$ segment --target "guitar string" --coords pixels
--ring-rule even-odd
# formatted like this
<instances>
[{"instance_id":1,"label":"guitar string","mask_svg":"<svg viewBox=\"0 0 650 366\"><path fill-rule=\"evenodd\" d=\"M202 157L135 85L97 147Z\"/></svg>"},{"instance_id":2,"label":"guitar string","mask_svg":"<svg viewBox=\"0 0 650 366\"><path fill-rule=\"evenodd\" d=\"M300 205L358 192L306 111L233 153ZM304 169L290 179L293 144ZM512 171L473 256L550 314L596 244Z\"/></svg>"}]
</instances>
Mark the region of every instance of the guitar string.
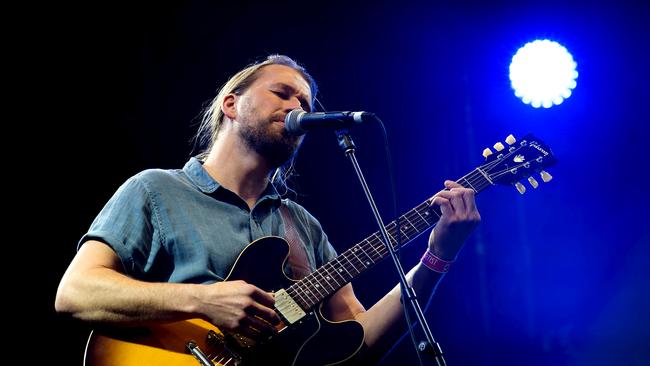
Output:
<instances>
[{"instance_id":1,"label":"guitar string","mask_svg":"<svg viewBox=\"0 0 650 366\"><path fill-rule=\"evenodd\" d=\"M342 286L331 273L332 268L342 279L344 284L348 283L354 277L348 268L353 268L358 274L361 273L357 265L352 262L351 255L354 256L363 267L367 268L367 265L362 262L354 252L359 249L371 259L374 264L378 260L383 258L387 252L382 240L375 234L370 236L370 240L366 239L340 255L300 281L291 286L287 291L291 295L297 295L303 298L300 305L304 308L310 308L324 299L329 293L323 295L318 288L314 285L312 280L319 284L319 288L324 288L322 284L322 280L332 278L336 281L338 288ZM430 199L402 216L406 221L424 221L422 228L415 225L411 224L414 232L404 233L408 228L402 228L402 232L406 238L408 242L412 240L411 235L418 235L434 224L425 219L419 211L423 210L426 215L430 212L428 203ZM480 172L474 170L464 177L460 178L458 181L464 180L467 184L463 186L479 191L490 185L485 183L485 179ZM394 237L396 233L396 222L392 222L386 226L391 244L395 247L396 241ZM306 302L303 296L300 296L301 293L316 294L308 288L312 287L317 289L318 295L312 298L308 297ZM368 245L378 254L374 259L368 252ZM350 266L341 263L340 258L344 258L348 262ZM330 281L325 281L334 292L335 288L331 285ZM335 260L339 265L336 269L332 264ZM349 276L349 279L343 276L345 270ZM327 272L329 276L323 275L323 271ZM469 177L474 174L475 178ZM311 286L306 286L308 282ZM422 206L427 209L424 211ZM408 219L411 214L411 220ZM320 275L321 279L317 279Z\"/></svg>"},{"instance_id":2,"label":"guitar string","mask_svg":"<svg viewBox=\"0 0 650 366\"><path fill-rule=\"evenodd\" d=\"M346 285L353 277L348 268L353 268L357 274L361 273L359 265L355 265L351 259L354 259L365 268L383 258L387 251L377 232L359 243L337 257L338 268L327 268L326 264L313 273L313 277L322 289L322 280L332 278L336 281L340 289L341 285L329 270L334 269ZM525 146L521 145L504 154L502 158L485 164L461 178L457 182L465 181L464 187L473 189L477 194L490 184L478 169L482 168L486 170L484 172L495 178L502 176L527 164L525 162L512 168L505 169L496 173L490 173L491 169ZM406 238L406 244L416 237L411 238L410 234L420 235L423 231L436 224L428 222L420 213L423 205L427 208L424 213L434 212L439 217L435 211L430 211L429 207L430 198L422 204L403 215L399 218L405 220L412 226L414 232L408 231L408 226L402 227L402 233ZM396 223L395 221L386 226L389 241L395 248ZM309 292L304 287L307 281L313 286L313 282L309 279L305 282L298 282L290 289L292 294L298 294L300 290ZM324 295L318 290L319 296L308 302L303 302L303 306L308 308L320 302L328 293ZM355 253L360 249L373 263L364 263ZM422 229L410 222L409 215L413 216L412 221L419 222L418 218L425 223ZM368 246L379 255L374 258L368 252ZM340 262L339 256L349 262L350 267ZM334 292L335 288L329 281L325 281ZM343 277L344 270L350 278ZM327 272L328 276L322 275L323 271ZM320 280L315 277L321 276ZM472 173L476 177L471 177Z\"/></svg>"},{"instance_id":3,"label":"guitar string","mask_svg":"<svg viewBox=\"0 0 650 366\"><path fill-rule=\"evenodd\" d=\"M370 237L372 238L373 242L368 242L374 249L378 248L376 244L381 244L380 250L381 250L379 257L377 259L383 258L386 251L382 241L376 236L378 235L374 235ZM320 297L317 297L309 300L312 300L308 302L303 302L302 306L308 307L308 308L320 302L324 296L318 291L320 293ZM355 270L360 273L359 269L350 261L350 256L351 252L354 256L354 249L351 251L347 251L340 256L346 259ZM338 271L335 273L342 274L344 269L351 277L346 279L347 278L341 276L345 283L346 283L354 277L344 265L338 267ZM423 220L425 223L422 231L416 226L414 226L415 232L414 234L418 235L418 234L425 230L433 224L427 221L428 220ZM396 228L396 224L393 222L386 227L389 232L394 232ZM412 219L414 220L418 217L413 214L413 212L409 212L403 216L408 219L408 214L413 215ZM295 286L298 287L303 287L301 292L309 291L304 289L305 286ZM407 233L406 236L407 240L410 242L411 238ZM315 271L315 277L320 274L322 278L323 277L319 270L317 274ZM419 206L424 206L428 208L428 204L422 204ZM394 245L396 243L394 239L392 239L391 242ZM301 293L296 291L290 291L293 293ZM465 180L469 183L469 179L463 178ZM313 282L309 281L312 285L313 287ZM336 261L341 264L340 260ZM356 248L359 246L355 246L352 248ZM361 249L367 253L363 248ZM417 211L416 209L411 211ZM373 262L377 262L374 259ZM316 282L321 282L320 280ZM476 180L475 183L476 185ZM417 207L420 208L422 207Z\"/></svg>"},{"instance_id":4,"label":"guitar string","mask_svg":"<svg viewBox=\"0 0 650 366\"><path fill-rule=\"evenodd\" d=\"M305 308L310 308L330 294L326 291L324 296L313 283L312 278L320 288L324 288L322 284L323 279L333 291L337 290L328 279L334 279L339 289L342 286L331 273L336 273L345 285L354 277L348 268L353 268L358 274L362 271L359 266L354 264L352 259L354 259L365 268L386 256L387 250L377 232L349 249L311 274L312 279L308 278L305 282L299 281L290 288L290 294L296 295L302 292L313 293L306 286L307 282L317 289L318 296L311 298L301 304ZM477 193L490 185L479 169L483 168L485 173L495 178L499 177L525 165L526 163L495 173L489 173L494 166L501 164L503 160L518 152L524 145L520 145L507 152L500 158L491 162L484 164L458 180L457 182L465 181L464 187L473 189ZM429 209L430 198L423 203L400 217L410 223L414 232L408 231L408 226L401 228L407 243L437 222L430 223L420 212L422 210L426 217L431 211L439 217L436 212ZM386 226L389 242L395 247L396 222L394 221ZM371 261L371 263L365 263L355 254L360 249ZM409 214L414 222L423 221L424 225L420 228L409 221ZM368 254L368 245L378 256ZM349 267L340 261L341 257L349 263ZM338 266L334 268L333 261L338 262ZM344 278L344 270L350 277ZM426 206L424 211L421 206ZM321 272L327 272L326 276Z\"/></svg>"},{"instance_id":5,"label":"guitar string","mask_svg":"<svg viewBox=\"0 0 650 366\"><path fill-rule=\"evenodd\" d=\"M365 240L361 243L365 242L369 245L376 251L379 243L380 245L377 258L373 258L369 256L367 250L367 245L356 245L344 253L336 258L342 257L345 258L356 271L360 273L359 269L354 265L350 259L350 253L357 258L353 251L359 248L375 263L378 259L382 259L387 252L383 243L376 234L370 237L372 241ZM424 231L434 224L426 220L418 211L422 210L422 206L426 207L425 213L429 213L428 204L429 200L403 215L403 217L408 221L409 214L412 216L411 221L417 221L418 217L425 222L421 230L418 226L413 226L415 233L409 233L417 235ZM478 186L480 190L490 184L485 184L484 179L477 180L472 178L468 178L471 174L475 174L479 178L485 178L480 176L480 173L473 171L473 172L458 180L464 180L471 186ZM347 268L339 259L337 262L342 265L338 267L338 271L335 271L343 280L345 284L354 277ZM299 282L293 285L289 294L299 294L306 291L303 285L309 282L314 286L310 278L306 282ZM322 270L320 269L312 273L314 278L320 275L321 279L328 279L321 273L323 270L327 271L331 278L335 278L330 271L332 268L328 269L326 266L322 266ZM303 301L302 305L308 308L320 302L324 296L318 291L320 293L320 297L313 298L308 302ZM394 233L396 230L396 223L393 222L386 226L389 233ZM342 276L343 271L345 271L350 275L349 279ZM403 232L409 242L412 239L409 234ZM393 237L394 235L390 235L393 246L396 242ZM477 183L484 182L484 186L480 187ZM359 261L365 268L367 266L359 260ZM334 287L327 281L325 281L329 284L332 289ZM320 280L316 280L317 284L321 282ZM339 288L341 284L336 281ZM472 185L470 179L475 183Z\"/></svg>"},{"instance_id":6,"label":"guitar string","mask_svg":"<svg viewBox=\"0 0 650 366\"><path fill-rule=\"evenodd\" d=\"M342 266L338 266L338 270L334 267L332 262L337 262L341 264L339 257L345 258L356 269L359 274L360 272L350 260L349 254L354 252L355 249L360 248L371 260L373 264L379 259L383 258L382 252L378 251L376 243L378 240L373 236L372 238L375 243L371 242L367 239L361 242L363 244L354 246L352 250L344 252L334 260L329 262L316 271L312 274L315 278L319 276L323 279L329 279L320 272L326 271L328 275L336 281L340 288L340 284L333 275L333 272L340 276L344 283L346 283L354 276L350 275L350 278L346 278L341 275L343 273ZM314 299L305 305L309 307L319 302L319 299ZM368 253L368 245L374 250L377 255L372 255ZM300 293L305 289L300 288L301 291L290 291L290 293ZM335 290L330 281L326 281L332 289ZM429 226L428 221L424 226ZM411 219L415 222L415 216ZM298 287L305 287L303 286L295 286ZM392 230L392 227L388 228Z\"/></svg>"},{"instance_id":7,"label":"guitar string","mask_svg":"<svg viewBox=\"0 0 650 366\"><path fill-rule=\"evenodd\" d=\"M223 362L226 358L228 356L222 356L221 354L222 352L219 353L219 354L212 357L213 356L208 356L211 361L216 362L224 366L226 366L229 362L233 360L233 357L229 358L224 364ZM218 360L216 358L221 356L223 357Z\"/></svg>"}]
</instances>

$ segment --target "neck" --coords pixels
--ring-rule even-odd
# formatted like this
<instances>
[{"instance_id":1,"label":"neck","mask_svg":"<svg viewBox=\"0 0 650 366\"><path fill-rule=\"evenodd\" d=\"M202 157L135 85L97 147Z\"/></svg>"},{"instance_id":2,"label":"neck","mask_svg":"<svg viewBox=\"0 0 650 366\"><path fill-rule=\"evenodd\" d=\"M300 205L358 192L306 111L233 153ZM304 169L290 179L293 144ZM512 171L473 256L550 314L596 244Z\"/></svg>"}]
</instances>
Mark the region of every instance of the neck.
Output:
<instances>
[{"instance_id":1,"label":"neck","mask_svg":"<svg viewBox=\"0 0 650 366\"><path fill-rule=\"evenodd\" d=\"M221 131L206 160L203 165L212 178L247 202L251 209L257 201L268 184L268 178L272 169L263 157L245 147L244 143L229 131Z\"/></svg>"}]
</instances>

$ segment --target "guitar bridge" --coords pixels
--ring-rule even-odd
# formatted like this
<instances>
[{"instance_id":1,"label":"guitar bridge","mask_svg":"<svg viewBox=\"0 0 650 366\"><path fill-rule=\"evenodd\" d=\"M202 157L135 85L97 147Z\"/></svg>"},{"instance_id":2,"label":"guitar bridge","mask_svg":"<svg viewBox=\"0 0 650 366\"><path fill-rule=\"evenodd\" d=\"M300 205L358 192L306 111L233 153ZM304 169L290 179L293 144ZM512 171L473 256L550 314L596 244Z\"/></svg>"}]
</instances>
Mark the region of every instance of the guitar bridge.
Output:
<instances>
[{"instance_id":1,"label":"guitar bridge","mask_svg":"<svg viewBox=\"0 0 650 366\"><path fill-rule=\"evenodd\" d=\"M239 353L234 350L228 345L229 343L225 337L231 338L229 334L226 335L217 333L210 329L206 337L206 342L209 347L223 350L219 354L219 365L231 365L236 366L241 365L242 359Z\"/></svg>"},{"instance_id":2,"label":"guitar bridge","mask_svg":"<svg viewBox=\"0 0 650 366\"><path fill-rule=\"evenodd\" d=\"M237 366L241 365L241 357L226 345L226 341L223 335L210 330L206 337L206 344L209 349L214 350L221 350L215 354L203 352L195 341L190 341L186 343L186 348L197 360L201 366L223 366L221 365Z\"/></svg>"},{"instance_id":3,"label":"guitar bridge","mask_svg":"<svg viewBox=\"0 0 650 366\"><path fill-rule=\"evenodd\" d=\"M186 345L187 350L196 358L201 366L216 366L201 350L197 344L193 341L189 341Z\"/></svg>"}]
</instances>

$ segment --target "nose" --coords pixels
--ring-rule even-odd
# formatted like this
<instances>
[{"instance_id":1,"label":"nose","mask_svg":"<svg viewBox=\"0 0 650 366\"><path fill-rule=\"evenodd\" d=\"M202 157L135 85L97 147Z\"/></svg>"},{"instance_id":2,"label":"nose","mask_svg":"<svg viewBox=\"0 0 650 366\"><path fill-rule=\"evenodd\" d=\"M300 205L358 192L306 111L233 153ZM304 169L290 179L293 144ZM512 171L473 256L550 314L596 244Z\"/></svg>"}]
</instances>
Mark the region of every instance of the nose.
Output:
<instances>
[{"instance_id":1,"label":"nose","mask_svg":"<svg viewBox=\"0 0 650 366\"><path fill-rule=\"evenodd\" d=\"M286 106L286 108L287 112L296 109L303 109L300 100L296 97L291 97L287 102L285 106Z\"/></svg>"}]
</instances>

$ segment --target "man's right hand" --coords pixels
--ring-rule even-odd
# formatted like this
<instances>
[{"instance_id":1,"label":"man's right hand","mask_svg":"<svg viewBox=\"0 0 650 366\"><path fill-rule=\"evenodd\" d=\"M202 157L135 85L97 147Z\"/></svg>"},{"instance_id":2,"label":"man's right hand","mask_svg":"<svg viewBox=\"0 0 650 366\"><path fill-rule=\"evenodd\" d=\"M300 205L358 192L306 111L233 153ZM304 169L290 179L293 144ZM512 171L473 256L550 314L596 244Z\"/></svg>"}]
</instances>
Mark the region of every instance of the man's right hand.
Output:
<instances>
[{"instance_id":1,"label":"man's right hand","mask_svg":"<svg viewBox=\"0 0 650 366\"><path fill-rule=\"evenodd\" d=\"M89 240L81 247L64 275L58 288L55 307L58 312L97 324L135 326L146 325L152 322L165 322L183 320L199 317L214 324L222 330L232 331L252 339L265 337L276 332L274 325L280 323L280 319L273 309L275 301L273 295L243 281L226 281L207 285L168 283L157 283L138 281L124 274L121 260L109 246L99 241Z\"/></svg>"},{"instance_id":2,"label":"man's right hand","mask_svg":"<svg viewBox=\"0 0 650 366\"><path fill-rule=\"evenodd\" d=\"M214 283L206 286L206 291L201 298L201 304L199 310L209 321L221 329L234 332L252 339L265 338L277 332L274 326L280 323L280 319L273 309L275 301L273 295L241 280Z\"/></svg>"}]
</instances>

